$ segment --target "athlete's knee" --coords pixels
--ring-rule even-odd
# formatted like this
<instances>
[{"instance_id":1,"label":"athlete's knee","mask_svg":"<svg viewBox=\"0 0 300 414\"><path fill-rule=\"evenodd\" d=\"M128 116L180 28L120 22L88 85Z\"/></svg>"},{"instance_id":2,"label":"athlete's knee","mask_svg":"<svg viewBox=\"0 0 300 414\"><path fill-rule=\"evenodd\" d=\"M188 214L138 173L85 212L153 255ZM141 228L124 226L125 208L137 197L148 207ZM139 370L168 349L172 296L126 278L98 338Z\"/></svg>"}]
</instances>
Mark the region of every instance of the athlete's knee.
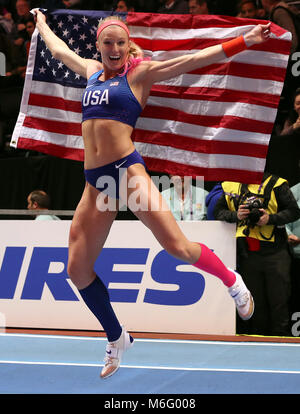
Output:
<instances>
[{"instance_id":1,"label":"athlete's knee","mask_svg":"<svg viewBox=\"0 0 300 414\"><path fill-rule=\"evenodd\" d=\"M82 226L74 220L71 225L69 235L69 246L71 246L75 244L79 239L82 234Z\"/></svg>"},{"instance_id":2,"label":"athlete's knee","mask_svg":"<svg viewBox=\"0 0 300 414\"><path fill-rule=\"evenodd\" d=\"M182 241L174 240L169 240L165 243L164 247L167 252L171 255L183 261L188 263L192 263L193 262L192 251L191 253L190 243L183 243Z\"/></svg>"},{"instance_id":3,"label":"athlete's knee","mask_svg":"<svg viewBox=\"0 0 300 414\"><path fill-rule=\"evenodd\" d=\"M83 252L83 248L80 248L80 245L75 243L71 242L69 248L68 262L67 267L67 271L68 275L75 286L79 289L83 288L83 287L87 286L92 278L93 270L85 258Z\"/></svg>"},{"instance_id":4,"label":"athlete's knee","mask_svg":"<svg viewBox=\"0 0 300 414\"><path fill-rule=\"evenodd\" d=\"M79 233L76 229L76 228L77 227L72 224L69 235L69 252L68 257L67 272L72 281L75 282L76 280L77 275L79 271L79 257L77 253L76 255L76 244L78 244Z\"/></svg>"},{"instance_id":5,"label":"athlete's knee","mask_svg":"<svg viewBox=\"0 0 300 414\"><path fill-rule=\"evenodd\" d=\"M75 255L68 259L67 272L70 278L73 283L78 289L82 289L86 287L94 280L95 276L93 269L94 268L90 268L89 264L85 263L80 257L76 257L76 255Z\"/></svg>"},{"instance_id":6,"label":"athlete's knee","mask_svg":"<svg viewBox=\"0 0 300 414\"><path fill-rule=\"evenodd\" d=\"M77 286L80 285L83 277L84 272L83 267L81 263L76 256L77 255L69 255L69 257L67 267L67 271L68 275L73 283Z\"/></svg>"},{"instance_id":7,"label":"athlete's knee","mask_svg":"<svg viewBox=\"0 0 300 414\"><path fill-rule=\"evenodd\" d=\"M76 259L70 254L70 250L69 253L69 254L67 266L67 271L68 275L71 279L72 281L76 279L76 277L78 274L78 264Z\"/></svg>"}]
</instances>

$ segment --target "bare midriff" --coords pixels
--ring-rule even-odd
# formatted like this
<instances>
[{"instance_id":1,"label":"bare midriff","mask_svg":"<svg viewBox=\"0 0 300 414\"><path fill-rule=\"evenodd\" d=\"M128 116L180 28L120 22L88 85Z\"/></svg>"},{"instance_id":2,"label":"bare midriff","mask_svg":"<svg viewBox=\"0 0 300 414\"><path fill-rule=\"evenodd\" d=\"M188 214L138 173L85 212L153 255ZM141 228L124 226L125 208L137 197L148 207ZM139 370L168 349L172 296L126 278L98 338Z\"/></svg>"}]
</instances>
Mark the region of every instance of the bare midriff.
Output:
<instances>
[{"instance_id":1,"label":"bare midriff","mask_svg":"<svg viewBox=\"0 0 300 414\"><path fill-rule=\"evenodd\" d=\"M124 157L133 152L135 148L132 141L131 136L133 129L131 126L114 120L98 119L90 119L82 122L82 134L84 142L85 151L84 162L84 168L89 169L96 168L111 163Z\"/></svg>"}]
</instances>

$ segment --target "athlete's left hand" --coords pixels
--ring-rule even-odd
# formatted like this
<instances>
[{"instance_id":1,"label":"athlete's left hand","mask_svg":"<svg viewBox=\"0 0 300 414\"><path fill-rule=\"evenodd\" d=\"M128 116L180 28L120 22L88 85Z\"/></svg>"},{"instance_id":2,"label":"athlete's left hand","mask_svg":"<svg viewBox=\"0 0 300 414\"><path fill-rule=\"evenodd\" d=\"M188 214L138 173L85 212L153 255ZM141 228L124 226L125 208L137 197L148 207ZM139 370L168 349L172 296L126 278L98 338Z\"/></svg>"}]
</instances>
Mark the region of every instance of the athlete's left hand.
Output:
<instances>
[{"instance_id":1,"label":"athlete's left hand","mask_svg":"<svg viewBox=\"0 0 300 414\"><path fill-rule=\"evenodd\" d=\"M248 47L252 46L254 44L258 44L263 42L269 39L271 32L270 30L271 22L269 23L264 25L260 24L256 26L243 36Z\"/></svg>"}]
</instances>

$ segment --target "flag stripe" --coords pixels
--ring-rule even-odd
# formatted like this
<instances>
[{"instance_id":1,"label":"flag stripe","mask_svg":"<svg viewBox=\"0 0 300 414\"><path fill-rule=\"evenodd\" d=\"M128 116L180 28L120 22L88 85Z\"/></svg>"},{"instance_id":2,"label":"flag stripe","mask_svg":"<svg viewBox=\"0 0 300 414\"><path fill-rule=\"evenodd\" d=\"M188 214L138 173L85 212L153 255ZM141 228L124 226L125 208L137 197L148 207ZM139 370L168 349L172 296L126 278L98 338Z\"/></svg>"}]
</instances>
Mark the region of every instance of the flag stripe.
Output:
<instances>
[{"instance_id":1,"label":"flag stripe","mask_svg":"<svg viewBox=\"0 0 300 414\"><path fill-rule=\"evenodd\" d=\"M205 29L206 34L208 29L214 32L221 28L223 33L226 33L226 29L231 30L235 33L242 30L248 31L257 24L267 24L269 21L250 19L240 19L228 16L210 15L171 15L143 13L128 13L126 19L129 26L136 27L142 27L145 29L145 33L148 33L147 29L163 28L164 29L170 28L175 33L179 30L189 28L195 29L198 28ZM279 36L285 35L286 31L280 27L275 25L272 23L271 28L273 33ZM227 37L224 34L223 37Z\"/></svg>"},{"instance_id":2,"label":"flag stripe","mask_svg":"<svg viewBox=\"0 0 300 414\"><path fill-rule=\"evenodd\" d=\"M285 76L291 43L291 34L271 23L271 37L268 42L253 46L244 52L219 62L153 85L147 104L138 120L133 136L135 145L145 159L148 169L175 174L204 175L206 180L220 181L227 179L258 182L264 171L265 159ZM53 58L36 31L32 38L20 114L10 144L19 148L30 148L61 157L83 160L83 141L81 135L81 99L87 81L71 71L62 63ZM221 16L166 15L141 13L121 14L127 20L131 33L131 38L144 49L146 55L157 61L164 60L200 51L204 48L218 44L245 33L262 21ZM88 59L101 59L95 47L95 37L99 19L107 17L112 12L92 11L56 10L48 14L48 23L74 52Z\"/></svg>"},{"instance_id":3,"label":"flag stripe","mask_svg":"<svg viewBox=\"0 0 300 414\"><path fill-rule=\"evenodd\" d=\"M69 149L73 148L81 150L84 148L83 143L81 136L75 135L65 134L54 132L47 131L47 135L43 129L38 130L27 127L24 127L22 130L23 133L22 138L32 139L33 133L35 133L34 138L38 141L42 142L47 143L55 142L55 145L59 145Z\"/></svg>"},{"instance_id":4,"label":"flag stripe","mask_svg":"<svg viewBox=\"0 0 300 414\"><path fill-rule=\"evenodd\" d=\"M59 83L55 83L43 82L32 80L31 83L31 93L44 95L49 96L56 96L68 100L80 102L81 100L84 87L76 87L78 88L68 86L67 87Z\"/></svg>"},{"instance_id":5,"label":"flag stripe","mask_svg":"<svg viewBox=\"0 0 300 414\"><path fill-rule=\"evenodd\" d=\"M226 180L231 181L235 181L249 183L247 182L255 183L260 182L262 177L261 172L245 170L240 170L225 168L216 168L198 167L172 161L167 160L163 160L155 158L144 156L144 159L147 165L150 170L155 171L163 171L167 173L172 175L176 174L183 176L190 176L194 177L199 176L204 177L205 181L219 181L220 175L226 177Z\"/></svg>"},{"instance_id":6,"label":"flag stripe","mask_svg":"<svg viewBox=\"0 0 300 414\"><path fill-rule=\"evenodd\" d=\"M200 101L206 100L211 101L234 102L245 102L256 105L264 105L264 106L277 109L280 97L279 95L271 94L273 84L268 84L268 93L238 90L240 91L220 87L216 88L209 86L181 86L173 85L171 86L158 83L151 88L151 96L156 96L177 98L182 96L185 100L192 99ZM54 84L49 87L48 83L44 84L40 82L32 81L32 94L37 95L42 95L44 100L43 104L47 105L49 95L73 102L81 102L83 89L73 88L67 88L58 84ZM199 76L195 76L194 79L197 80Z\"/></svg>"},{"instance_id":7,"label":"flag stripe","mask_svg":"<svg viewBox=\"0 0 300 414\"><path fill-rule=\"evenodd\" d=\"M183 113L198 115L204 114L208 117L213 116L222 116L226 109L227 102L186 100L180 97L170 98L150 96L148 100L148 104L142 113L142 116L153 116L149 111L161 108L173 109ZM65 111L72 112L76 112L72 116L73 121L81 122L81 105L79 102L66 100L54 96L50 96L31 94L28 104L29 105L28 112L31 116L41 117L50 115L51 118L58 120L66 117ZM261 108L257 105L252 105L245 103L233 102L230 108L227 108L227 116L234 116L238 113L242 117L254 120L264 121L265 119L269 119L276 115L276 111L272 108L265 107L263 114L259 109ZM189 121L191 124L206 125L206 123L202 124L200 116L195 122ZM160 115L163 119L165 116L163 110ZM184 111L181 110L184 103ZM165 117L168 119L168 112Z\"/></svg>"},{"instance_id":8,"label":"flag stripe","mask_svg":"<svg viewBox=\"0 0 300 414\"><path fill-rule=\"evenodd\" d=\"M38 118L27 116L24 121L24 127L40 130L51 132L59 134L70 135L75 135L81 137L81 124L77 123L60 121L56 120L56 121L48 119Z\"/></svg>"},{"instance_id":9,"label":"flag stripe","mask_svg":"<svg viewBox=\"0 0 300 414\"><path fill-rule=\"evenodd\" d=\"M282 82L282 80L285 75L285 68L274 67L271 74L268 66L251 64L247 64L238 62L225 63L221 63L212 65L193 71L192 73L197 75L201 75L209 73L212 74L216 74L224 76L230 75L233 76L238 76L248 78L257 79L274 80L272 81Z\"/></svg>"},{"instance_id":10,"label":"flag stripe","mask_svg":"<svg viewBox=\"0 0 300 414\"><path fill-rule=\"evenodd\" d=\"M205 128L224 128L234 130L241 130L241 123L243 126L243 130L255 133L264 134L268 134L273 127L272 123L262 121L253 123L251 119L234 116L202 116L196 113L195 115L168 107L158 106L146 106L141 115L139 122L143 119L152 118L156 120L160 119L168 121L171 129L173 124L172 121L179 123L187 123ZM65 123L65 114L63 109L50 107L41 108L38 104L35 108L29 109L30 115L25 118L24 127L43 129L45 131L61 133L62 126L61 122ZM64 133L81 136L81 113L77 117L78 122L69 122L64 131ZM43 121L43 117L51 116L52 120ZM76 119L73 115L73 121Z\"/></svg>"},{"instance_id":11,"label":"flag stripe","mask_svg":"<svg viewBox=\"0 0 300 414\"><path fill-rule=\"evenodd\" d=\"M182 122L176 122L176 134L174 132L174 121L168 121L152 118L140 118L136 125L136 129L154 133L156 132L169 133L173 135L180 135L186 137L188 137L210 141L213 139L220 141L231 142L235 142L237 148L239 147L238 143L253 143L265 145L268 145L269 139L269 134L251 133L251 141L249 138L249 133L245 131L217 128L209 128L196 125L192 125ZM172 141L170 141L170 146L172 146Z\"/></svg>"},{"instance_id":12,"label":"flag stripe","mask_svg":"<svg viewBox=\"0 0 300 414\"><path fill-rule=\"evenodd\" d=\"M77 112L73 112L69 111L67 112L63 109L57 109L54 107L49 107L44 105L43 107L36 105L29 105L27 109L28 117L41 119L46 118L54 121L58 121L67 123L70 121L75 124L78 124L79 129L82 121L82 114ZM41 95L41 100L48 98ZM44 127L41 120L40 128Z\"/></svg>"},{"instance_id":13,"label":"flag stripe","mask_svg":"<svg viewBox=\"0 0 300 414\"><path fill-rule=\"evenodd\" d=\"M184 95L184 99L206 100L210 101L237 102L247 102L256 105L262 105L273 108L277 108L280 97L278 94L271 94L273 83L268 83L268 90L265 92L257 91L257 92L241 90L236 91L227 87L226 88L206 86L194 86L195 82L199 79L199 76L191 75L194 76L190 85L185 86L173 84L171 86L160 83L153 84L150 95L155 96L170 96L175 97ZM59 84L51 84L34 81L32 82L31 94L47 96L43 104L46 104L49 96L55 96L64 99L68 101L81 102L82 95L84 88L81 89L69 87L67 88ZM221 77L215 78L215 80L222 79L222 75Z\"/></svg>"},{"instance_id":14,"label":"flag stripe","mask_svg":"<svg viewBox=\"0 0 300 414\"><path fill-rule=\"evenodd\" d=\"M155 51L167 51L174 50L183 51L187 53L192 50L196 51L231 40L233 37L225 39L222 35L222 31L220 39L206 37L205 39L197 38L194 37L188 38L181 35L178 39L174 39L174 30L172 30L173 38L168 38L167 33L163 32L165 38L155 39L151 39L147 37L132 37L132 40L139 45L142 49ZM248 50L255 51L262 51L268 53L279 53L289 56L289 49L287 46L287 42L283 40L279 41L276 39L270 39L268 45L264 44L253 46ZM216 35L215 31L213 35Z\"/></svg>"},{"instance_id":15,"label":"flag stripe","mask_svg":"<svg viewBox=\"0 0 300 414\"><path fill-rule=\"evenodd\" d=\"M184 122L176 121L176 134L174 131L174 121L155 118L146 118L142 117L138 120L136 130L134 135L137 140L143 140L143 131L146 135L150 131L156 138L158 133L165 134L169 134L170 140L169 145L173 145L172 137L180 136L181 137L190 137L196 139L211 141L211 137L214 136L216 141L220 141L244 143L249 143L249 134L245 131L220 128L210 128L203 126L188 124ZM38 118L36 122L40 122L40 130L44 130L44 128L39 117L47 116L58 121L64 117L64 111L53 109L36 107L36 110L29 110L31 114L31 121L28 128L33 133L34 129L31 129L34 124L36 118ZM268 145L269 138L268 134L258 133L253 132L251 135L251 142L257 145ZM57 125L54 123L51 129L49 124L45 130L45 131L56 134L62 124ZM73 142L76 136L71 134L72 138L70 141ZM78 119L77 128L80 128L80 119ZM30 138L30 133L25 134ZM24 126L23 135L26 130ZM81 115L76 115L80 118L81 118ZM53 139L56 138L54 134ZM237 152L239 147L237 146Z\"/></svg>"},{"instance_id":16,"label":"flag stripe","mask_svg":"<svg viewBox=\"0 0 300 414\"><path fill-rule=\"evenodd\" d=\"M79 113L81 114L81 103L77 101L73 101L53 96L36 94L32 93L29 98L28 103L29 105L41 107L60 109L65 111L69 111Z\"/></svg>"},{"instance_id":17,"label":"flag stripe","mask_svg":"<svg viewBox=\"0 0 300 414\"><path fill-rule=\"evenodd\" d=\"M137 148L147 155L151 153L151 157L168 161L173 161L179 163L187 163L191 166L206 168L210 165L210 168L216 168L218 167L222 169L227 167L229 161L236 170L250 170L259 171L261 167L264 163L264 159L256 159L255 167L253 169L253 157L241 156L222 154L207 154L195 152L169 147L146 143L138 142L136 144Z\"/></svg>"},{"instance_id":18,"label":"flag stripe","mask_svg":"<svg viewBox=\"0 0 300 414\"><path fill-rule=\"evenodd\" d=\"M174 148L182 149L195 152L213 154L225 154L240 155L252 157L265 158L268 150L268 145L252 143L244 143L240 142L238 148L234 141L220 141L214 140L207 143L206 140L191 138L179 135L175 135L170 133L163 133L159 132L155 133L142 130L136 129L134 135L134 139L136 139L140 142L165 146L170 146Z\"/></svg>"},{"instance_id":19,"label":"flag stripe","mask_svg":"<svg viewBox=\"0 0 300 414\"><path fill-rule=\"evenodd\" d=\"M185 100L192 99L204 100L228 102L243 102L256 105L260 105L276 109L279 102L280 96L266 93L238 91L229 89L205 87L191 87L187 88L182 86L172 86L172 88L164 85L154 84L151 91L151 96L170 97L175 98L178 96L183 96Z\"/></svg>"},{"instance_id":20,"label":"flag stripe","mask_svg":"<svg viewBox=\"0 0 300 414\"><path fill-rule=\"evenodd\" d=\"M248 91L252 91L257 93L261 92L262 88L266 90L275 95L280 95L283 86L283 82L279 82L264 80L247 78L247 79L241 77L233 76L229 76L209 75L197 76L189 74L184 74L177 77L175 82L174 80L168 81L163 81L158 84L165 85L179 85L185 87L189 87L191 84L194 87L203 87L207 85L211 85L213 87L218 87L222 89L241 90Z\"/></svg>"},{"instance_id":21,"label":"flag stripe","mask_svg":"<svg viewBox=\"0 0 300 414\"><path fill-rule=\"evenodd\" d=\"M265 121L266 119L270 119L276 116L276 110L272 108L263 107L263 113L261 113L261 106L245 103L241 103L237 101L233 102L229 107L227 102L224 102L194 100L186 100L180 97L175 98L155 97L151 96L148 100L148 106L164 107L171 108L181 111L182 110L187 113L198 115L215 116L221 116L226 112L227 115L234 116L238 113L240 117L248 118L255 120Z\"/></svg>"},{"instance_id":22,"label":"flag stripe","mask_svg":"<svg viewBox=\"0 0 300 414\"><path fill-rule=\"evenodd\" d=\"M220 64L233 61L239 63L243 63L251 65L255 62L256 65L265 66L269 67L269 71L272 67L286 68L288 60L288 55L279 55L275 51L274 53L262 51L253 51L249 49L242 53L228 59L217 62ZM147 56L150 56L152 60L157 61L162 61L179 57L183 55L190 54L198 52L198 50L194 50L180 51L176 50L166 51L154 51L154 52L147 50Z\"/></svg>"},{"instance_id":23,"label":"flag stripe","mask_svg":"<svg viewBox=\"0 0 300 414\"><path fill-rule=\"evenodd\" d=\"M136 126L139 130L167 133L172 133L172 135L177 135L196 138L201 137L201 139L211 140L214 135L216 140L222 140L236 142L249 142L249 135L246 131L227 128L226 130L218 125L215 127L208 127L197 123L194 125L176 120L176 131L174 131L174 121L167 119L168 120L158 118L144 117L142 112L142 115L139 119ZM66 111L54 108L45 108L38 106L28 107L28 112L31 115L26 118L25 123L29 128L36 127L35 122L39 122L40 131L44 129L42 121L43 117L58 121L57 125L54 123L51 129L51 124L47 123L46 126L45 131L51 132L57 132L61 126L61 122L65 122L65 112ZM268 134L253 132L251 136L251 142L258 144L268 145ZM80 130L81 122L81 114L75 113L72 117L73 121L78 120L74 124L76 125L76 129Z\"/></svg>"},{"instance_id":24,"label":"flag stripe","mask_svg":"<svg viewBox=\"0 0 300 414\"><path fill-rule=\"evenodd\" d=\"M78 161L82 161L84 156L84 151L85 150L71 147L66 147L52 143L53 142L40 141L36 139L32 139L25 137L19 137L20 145L21 148L26 149L33 150L55 156L60 158L64 158L71 159Z\"/></svg>"},{"instance_id":25,"label":"flag stripe","mask_svg":"<svg viewBox=\"0 0 300 414\"><path fill-rule=\"evenodd\" d=\"M239 130L243 129L244 131L260 133L271 134L273 127L273 123L256 120L254 123L253 120L236 116L229 116L225 115L221 116L207 116L188 114L188 113L170 108L147 106L144 110L142 114L143 117L147 117L159 119L164 119L182 122L186 122L191 124L214 128L226 128Z\"/></svg>"}]
</instances>

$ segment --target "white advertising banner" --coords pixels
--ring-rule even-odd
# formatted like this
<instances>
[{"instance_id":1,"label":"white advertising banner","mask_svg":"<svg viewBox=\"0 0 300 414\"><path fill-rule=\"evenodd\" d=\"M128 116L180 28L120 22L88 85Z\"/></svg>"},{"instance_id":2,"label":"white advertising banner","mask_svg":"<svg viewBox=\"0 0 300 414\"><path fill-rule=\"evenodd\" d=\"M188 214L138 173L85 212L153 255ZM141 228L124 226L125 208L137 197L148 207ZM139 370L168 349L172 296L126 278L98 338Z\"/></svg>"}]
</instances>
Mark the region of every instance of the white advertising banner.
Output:
<instances>
[{"instance_id":1,"label":"white advertising banner","mask_svg":"<svg viewBox=\"0 0 300 414\"><path fill-rule=\"evenodd\" d=\"M148 228L138 221L115 221L106 243L95 264L95 271L108 287L112 304L120 321L129 331L142 332L235 335L235 306L225 287L219 279L172 257L161 247ZM103 330L97 320L86 307L67 274L68 240L70 221L23 221L0 221L0 313L7 327L53 329L88 330ZM234 268L236 255L235 234L235 226L227 223L207 221L191 222L178 222L184 233L190 240L204 243L218 255L228 267Z\"/></svg>"}]
</instances>

